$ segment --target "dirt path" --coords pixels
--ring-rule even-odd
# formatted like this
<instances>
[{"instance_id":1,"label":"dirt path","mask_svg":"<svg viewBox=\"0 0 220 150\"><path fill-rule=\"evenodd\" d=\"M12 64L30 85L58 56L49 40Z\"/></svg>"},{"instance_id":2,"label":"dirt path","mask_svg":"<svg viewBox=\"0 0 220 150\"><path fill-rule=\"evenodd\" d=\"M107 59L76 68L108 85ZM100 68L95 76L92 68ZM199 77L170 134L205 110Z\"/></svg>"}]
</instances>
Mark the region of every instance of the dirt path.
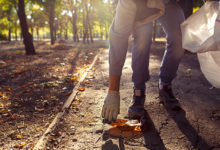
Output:
<instances>
[{"instance_id":1,"label":"dirt path","mask_svg":"<svg viewBox=\"0 0 220 150\"><path fill-rule=\"evenodd\" d=\"M159 150L167 149L168 150L207 150L211 149L216 150L220 149L220 90L211 87L202 74L199 68L199 65L196 56L191 54L185 54L178 73L178 76L174 82L174 90L181 103L183 110L177 113L165 109L158 101L157 87L159 67L163 51L164 43L155 43L152 48L150 67L151 79L147 85L147 100L145 104L145 108L148 114L148 119L152 125L151 130L145 132L141 138L128 140L122 139L111 139L106 131L110 128L110 126L102 124L100 114L108 83L108 59L107 50L103 51L97 64L96 65L94 70L90 72L84 84L85 90L77 95L78 99L73 103L68 115L62 120L56 131L47 146L48 149L72 149L77 150L86 149L121 150L125 149L132 150L140 150L144 149ZM124 118L127 112L127 108L132 97L132 87L131 76L132 72L130 67L131 59L131 54L129 54L123 70L123 74L121 86L121 113L118 118Z\"/></svg>"}]
</instances>

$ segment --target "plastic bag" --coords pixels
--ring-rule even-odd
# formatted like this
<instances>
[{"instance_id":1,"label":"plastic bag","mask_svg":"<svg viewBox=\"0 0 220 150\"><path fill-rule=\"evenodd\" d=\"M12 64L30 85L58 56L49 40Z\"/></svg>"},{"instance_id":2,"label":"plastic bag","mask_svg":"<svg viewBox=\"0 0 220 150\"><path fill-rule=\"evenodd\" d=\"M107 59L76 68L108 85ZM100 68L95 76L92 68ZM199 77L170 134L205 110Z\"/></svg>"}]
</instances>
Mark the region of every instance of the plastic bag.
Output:
<instances>
[{"instance_id":1,"label":"plastic bag","mask_svg":"<svg viewBox=\"0 0 220 150\"><path fill-rule=\"evenodd\" d=\"M182 36L183 44L183 48L190 51L194 53L198 52L215 51L219 50L220 52L220 2L214 1L209 1L211 2L206 2L202 8L201 8L181 24Z\"/></svg>"},{"instance_id":2,"label":"plastic bag","mask_svg":"<svg viewBox=\"0 0 220 150\"><path fill-rule=\"evenodd\" d=\"M220 88L220 2L214 1L209 1L211 2L206 2L202 8L201 8L184 22L181 24L183 47L184 48L190 51L190 52L197 53L201 69L206 78L214 87L219 88Z\"/></svg>"},{"instance_id":3,"label":"plastic bag","mask_svg":"<svg viewBox=\"0 0 220 150\"><path fill-rule=\"evenodd\" d=\"M219 88L220 88L220 51L208 51L210 52L198 53L198 57L201 69L206 78L214 87Z\"/></svg>"}]
</instances>

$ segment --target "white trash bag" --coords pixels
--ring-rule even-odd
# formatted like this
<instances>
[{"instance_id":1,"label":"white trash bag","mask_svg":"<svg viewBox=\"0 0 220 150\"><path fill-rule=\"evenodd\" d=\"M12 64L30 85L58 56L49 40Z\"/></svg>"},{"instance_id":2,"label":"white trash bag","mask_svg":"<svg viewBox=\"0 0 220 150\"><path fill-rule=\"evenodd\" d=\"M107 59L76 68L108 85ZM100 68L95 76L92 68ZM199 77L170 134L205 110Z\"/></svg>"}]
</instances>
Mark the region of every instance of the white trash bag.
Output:
<instances>
[{"instance_id":1,"label":"white trash bag","mask_svg":"<svg viewBox=\"0 0 220 150\"><path fill-rule=\"evenodd\" d=\"M201 69L203 73L206 78L214 87L219 88L220 88L220 51L208 51L210 52L198 53L198 57L200 64Z\"/></svg>"},{"instance_id":2,"label":"white trash bag","mask_svg":"<svg viewBox=\"0 0 220 150\"><path fill-rule=\"evenodd\" d=\"M206 2L202 8L201 8L184 22L181 24L182 36L183 44L183 48L190 51L190 52L197 53L201 69L206 78L214 87L219 88L220 88L220 2L214 1L209 1L211 2Z\"/></svg>"},{"instance_id":3,"label":"white trash bag","mask_svg":"<svg viewBox=\"0 0 220 150\"><path fill-rule=\"evenodd\" d=\"M183 44L183 48L190 51L194 53L199 52L213 51L220 50L220 2L216 1L209 1L211 2L206 2L199 10L192 15L185 21L181 24L182 36Z\"/></svg>"}]
</instances>

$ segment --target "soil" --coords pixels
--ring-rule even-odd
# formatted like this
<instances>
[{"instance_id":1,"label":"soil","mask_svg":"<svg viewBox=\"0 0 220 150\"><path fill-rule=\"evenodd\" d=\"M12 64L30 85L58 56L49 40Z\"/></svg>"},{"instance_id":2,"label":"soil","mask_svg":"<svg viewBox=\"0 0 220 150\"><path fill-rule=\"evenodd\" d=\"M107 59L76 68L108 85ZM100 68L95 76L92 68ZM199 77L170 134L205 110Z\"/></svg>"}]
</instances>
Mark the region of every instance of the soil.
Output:
<instances>
[{"instance_id":1,"label":"soil","mask_svg":"<svg viewBox=\"0 0 220 150\"><path fill-rule=\"evenodd\" d=\"M68 112L59 123L53 133L51 133L45 149L54 149L65 150L69 149L80 150L84 149L92 150L96 149L109 150L141 150L145 149L154 150L220 150L220 90L211 86L202 74L196 55L186 52L180 65L177 76L173 83L173 88L174 92L181 104L182 110L178 111L171 111L167 109L159 103L157 86L159 69L164 51L165 42L157 42L152 45L150 61L150 70L151 78L147 85L145 108L147 112L146 117L149 123L148 128L140 138L113 138L109 136L109 130L112 126L102 123L101 114L102 105L108 89L108 51L105 49L101 49L99 59L94 68L88 72L87 77L81 85L82 89L77 95ZM3 149L16 149L16 147L22 149L31 149L43 133L68 96L69 92L74 86L75 77L80 77L73 73L79 74L78 70L90 61L101 47L99 42L97 44L73 48L66 50L56 50L45 52L40 52L35 56L24 56L24 54L8 55L1 53L0 60L3 60L7 65L1 68L1 91L5 93L1 98L1 102L6 101L3 108L0 107L1 114L0 145ZM120 114L118 118L124 119L127 115L127 111L133 92L131 78L132 73L131 66L131 53L128 53L126 62L123 71L120 94L121 97ZM24 66L23 72L19 73L20 66ZM77 56L75 49L82 49ZM13 70L9 70L11 66L15 66ZM68 73L72 78L70 83ZM33 84L23 85L33 81ZM101 45L106 46L105 41ZM22 92L29 89L29 92Z\"/></svg>"},{"instance_id":2,"label":"soil","mask_svg":"<svg viewBox=\"0 0 220 150\"><path fill-rule=\"evenodd\" d=\"M44 132L57 113L62 107L65 101L80 78L83 72L92 61L94 57L102 48L106 48L107 44L105 41L96 41L92 44L75 43L71 41L67 41L63 40L62 42L59 41L52 46L49 45L49 41L35 41L34 45L36 49L37 55L30 56L26 56L24 52L24 47L22 42L17 41L1 43L0 52L0 61L1 59L0 68L0 113L0 149L32 149L40 137Z\"/></svg>"},{"instance_id":3,"label":"soil","mask_svg":"<svg viewBox=\"0 0 220 150\"><path fill-rule=\"evenodd\" d=\"M90 72L87 79L92 79L90 84L85 84L85 91L81 92L77 95L77 99L81 101L75 101L67 114L60 123L47 145L46 149L59 149L63 150L70 149L79 150L84 149L95 150L93 149L112 150L141 150L145 149L154 150L198 150L218 150L220 147L220 112L220 102L219 98L220 94L220 90L212 87L204 77L200 70L197 55L186 52L179 68L178 75L173 84L174 93L180 101L182 108L180 111L171 111L167 109L161 104L159 103L157 86L158 82L158 74L160 65L164 50L165 43L161 42L153 43L150 62L150 70L151 78L147 85L145 108L147 112L146 116L149 123L149 129L143 133L143 137L127 139L123 138L111 138L108 132L111 127L110 125L102 123L101 114L102 105L108 89L108 51L102 51L100 58L95 67L96 69ZM131 79L132 71L130 66L131 62L131 55L129 52L123 71L120 94L121 96L121 112L118 118L125 118L127 115L127 111L133 92ZM76 105L80 112L75 112Z\"/></svg>"}]
</instances>

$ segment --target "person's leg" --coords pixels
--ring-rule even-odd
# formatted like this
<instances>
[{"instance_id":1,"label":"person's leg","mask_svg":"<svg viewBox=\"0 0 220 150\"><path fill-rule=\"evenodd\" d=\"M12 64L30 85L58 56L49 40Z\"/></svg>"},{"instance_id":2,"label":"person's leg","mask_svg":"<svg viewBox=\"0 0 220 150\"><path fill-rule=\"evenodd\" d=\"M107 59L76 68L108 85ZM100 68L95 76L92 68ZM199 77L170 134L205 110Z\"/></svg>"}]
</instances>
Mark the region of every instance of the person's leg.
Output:
<instances>
[{"instance_id":1,"label":"person's leg","mask_svg":"<svg viewBox=\"0 0 220 150\"><path fill-rule=\"evenodd\" d=\"M159 75L161 82L167 84L171 84L172 80L176 77L176 73L178 69L179 64L183 55L184 51L182 47L182 35L180 25L184 20L184 14L180 6L175 2L171 2L167 4L166 5L165 14L157 20L161 23L161 24L166 34L167 43L166 44L166 48L162 62L160 69L160 73Z\"/></svg>"},{"instance_id":2,"label":"person's leg","mask_svg":"<svg viewBox=\"0 0 220 150\"><path fill-rule=\"evenodd\" d=\"M135 29L133 36L134 36L132 54L132 68L133 72L132 76L132 80L134 84L134 92L132 101L128 110L128 114L131 119L134 119L139 118L144 115L145 92L146 87L145 84L149 79L149 69L148 71L149 63L149 54L152 41L152 23L148 23L150 24L143 25Z\"/></svg>"},{"instance_id":3,"label":"person's leg","mask_svg":"<svg viewBox=\"0 0 220 150\"><path fill-rule=\"evenodd\" d=\"M133 37L134 37L132 51L132 68L133 72L132 76L132 80L134 84L134 89L138 89L145 90L146 87L145 84L149 79L149 68L148 70L149 64L149 54L152 41L152 23L148 23L150 24L143 25L134 30Z\"/></svg>"},{"instance_id":4,"label":"person's leg","mask_svg":"<svg viewBox=\"0 0 220 150\"><path fill-rule=\"evenodd\" d=\"M176 77L176 73L178 69L179 64L183 55L184 51L182 47L182 35L180 27L180 25L184 20L184 14L182 10L179 5L175 2L171 2L166 5L166 7L165 14L160 18L158 19L161 24L163 27L166 34L167 44L166 43L166 48L162 62L160 69L159 80L159 97L162 102L168 107L172 109L179 109L180 105L178 101L173 94L172 89L172 80Z\"/></svg>"}]
</instances>

